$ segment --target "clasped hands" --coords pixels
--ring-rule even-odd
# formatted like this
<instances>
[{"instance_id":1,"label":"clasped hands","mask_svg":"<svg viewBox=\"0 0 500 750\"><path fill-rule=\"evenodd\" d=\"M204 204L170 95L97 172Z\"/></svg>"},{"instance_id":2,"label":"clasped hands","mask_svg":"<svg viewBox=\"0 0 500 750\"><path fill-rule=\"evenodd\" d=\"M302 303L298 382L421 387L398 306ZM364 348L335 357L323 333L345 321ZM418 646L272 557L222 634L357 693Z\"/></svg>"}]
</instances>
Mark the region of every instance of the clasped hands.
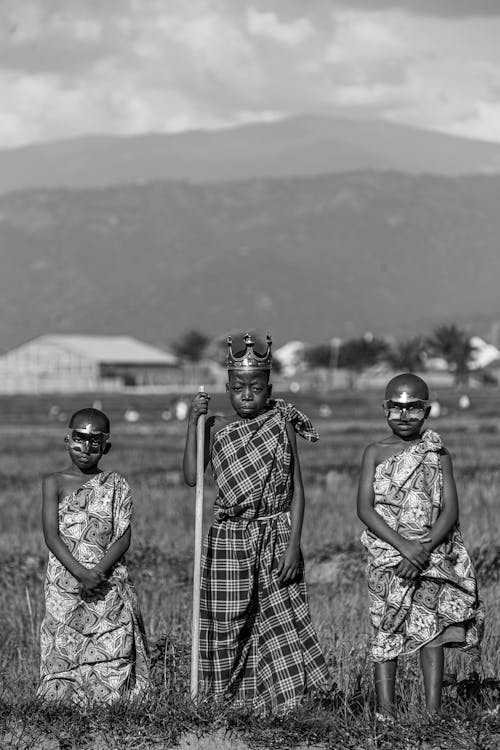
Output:
<instances>
[{"instance_id":1,"label":"clasped hands","mask_svg":"<svg viewBox=\"0 0 500 750\"><path fill-rule=\"evenodd\" d=\"M96 602L104 599L110 588L110 584L108 583L106 574L102 572L98 567L87 569L86 567L79 577L80 587L80 596L86 601Z\"/></svg>"},{"instance_id":2,"label":"clasped hands","mask_svg":"<svg viewBox=\"0 0 500 750\"><path fill-rule=\"evenodd\" d=\"M415 580L426 565L430 554L429 550L425 545L432 540L427 536L419 540L406 540L400 545L399 550L403 558L395 568L396 575L407 580Z\"/></svg>"}]
</instances>

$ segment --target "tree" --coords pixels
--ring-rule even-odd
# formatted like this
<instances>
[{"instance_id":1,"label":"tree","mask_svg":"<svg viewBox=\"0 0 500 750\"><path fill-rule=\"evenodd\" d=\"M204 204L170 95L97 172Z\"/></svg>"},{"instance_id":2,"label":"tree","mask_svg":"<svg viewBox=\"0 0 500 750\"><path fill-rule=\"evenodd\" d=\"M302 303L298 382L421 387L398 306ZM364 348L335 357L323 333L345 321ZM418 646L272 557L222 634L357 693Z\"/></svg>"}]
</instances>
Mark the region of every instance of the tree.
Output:
<instances>
[{"instance_id":1,"label":"tree","mask_svg":"<svg viewBox=\"0 0 500 750\"><path fill-rule=\"evenodd\" d=\"M387 363L396 371L415 372L423 369L425 361L425 340L420 336L417 336L398 342L388 350L386 357Z\"/></svg>"},{"instance_id":2,"label":"tree","mask_svg":"<svg viewBox=\"0 0 500 750\"><path fill-rule=\"evenodd\" d=\"M183 334L181 337L172 343L172 348L179 358L192 363L198 362L203 358L206 347L210 339L202 332L192 329Z\"/></svg>"},{"instance_id":3,"label":"tree","mask_svg":"<svg viewBox=\"0 0 500 750\"><path fill-rule=\"evenodd\" d=\"M356 372L360 372L365 368L370 367L381 361L386 357L389 347L386 341L366 333L363 337L347 340L340 345L338 357L338 367L345 368Z\"/></svg>"},{"instance_id":4,"label":"tree","mask_svg":"<svg viewBox=\"0 0 500 750\"><path fill-rule=\"evenodd\" d=\"M467 383L473 349L475 348L470 344L470 336L465 330L460 328L455 324L438 326L428 340L428 344L430 352L445 359L451 371L454 372L457 384Z\"/></svg>"},{"instance_id":5,"label":"tree","mask_svg":"<svg viewBox=\"0 0 500 750\"><path fill-rule=\"evenodd\" d=\"M389 347L388 343L383 339L378 338L367 332L363 337L347 340L341 344L338 353L338 359L337 363L339 368L346 368L349 372L349 383L351 388L355 387L356 378L363 370L376 364L381 361L386 357Z\"/></svg>"},{"instance_id":6,"label":"tree","mask_svg":"<svg viewBox=\"0 0 500 750\"><path fill-rule=\"evenodd\" d=\"M331 366L332 352L332 348L330 344L321 344L307 347L304 351L304 361L310 368L327 368Z\"/></svg>"}]
</instances>

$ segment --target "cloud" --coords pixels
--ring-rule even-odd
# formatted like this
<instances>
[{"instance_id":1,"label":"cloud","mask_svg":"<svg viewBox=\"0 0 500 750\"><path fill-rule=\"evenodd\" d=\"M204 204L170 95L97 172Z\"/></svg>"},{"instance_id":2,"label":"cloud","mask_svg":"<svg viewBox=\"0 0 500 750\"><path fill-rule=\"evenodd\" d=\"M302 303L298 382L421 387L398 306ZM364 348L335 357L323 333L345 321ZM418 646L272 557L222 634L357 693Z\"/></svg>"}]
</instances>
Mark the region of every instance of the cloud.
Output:
<instances>
[{"instance_id":1,"label":"cloud","mask_svg":"<svg viewBox=\"0 0 500 750\"><path fill-rule=\"evenodd\" d=\"M491 16L500 16L500 5L498 0L339 0L339 5L345 9L350 9L354 8L371 11L383 11L387 10L406 11L412 14L433 17L463 17L467 18Z\"/></svg>"},{"instance_id":2,"label":"cloud","mask_svg":"<svg viewBox=\"0 0 500 750\"><path fill-rule=\"evenodd\" d=\"M461 119L456 119L452 125L447 128L448 132L461 136L474 137L480 139L493 141L498 140L500 124L500 103L498 100L494 101L479 101L474 104L472 111Z\"/></svg>"},{"instance_id":3,"label":"cloud","mask_svg":"<svg viewBox=\"0 0 500 750\"><path fill-rule=\"evenodd\" d=\"M178 0L174 3L154 0L25 0L11 6L9 21L0 31L0 91L10 107L0 120L0 145L11 146L36 140L48 140L88 133L132 133L218 127L306 112L377 117L467 135L500 138L500 123L497 119L500 85L499 18L466 18L458 12L446 18L415 13L426 1L393 3L371 0L345 0L346 7L326 0ZM431 3L444 10L445 2ZM480 0L473 7L488 5Z\"/></svg>"},{"instance_id":4,"label":"cloud","mask_svg":"<svg viewBox=\"0 0 500 750\"><path fill-rule=\"evenodd\" d=\"M293 47L304 42L314 35L314 28L310 20L304 17L298 18L290 22L284 22L280 21L276 13L270 12L260 12L252 6L247 9L246 18L248 30L251 35L259 36L281 44Z\"/></svg>"}]
</instances>

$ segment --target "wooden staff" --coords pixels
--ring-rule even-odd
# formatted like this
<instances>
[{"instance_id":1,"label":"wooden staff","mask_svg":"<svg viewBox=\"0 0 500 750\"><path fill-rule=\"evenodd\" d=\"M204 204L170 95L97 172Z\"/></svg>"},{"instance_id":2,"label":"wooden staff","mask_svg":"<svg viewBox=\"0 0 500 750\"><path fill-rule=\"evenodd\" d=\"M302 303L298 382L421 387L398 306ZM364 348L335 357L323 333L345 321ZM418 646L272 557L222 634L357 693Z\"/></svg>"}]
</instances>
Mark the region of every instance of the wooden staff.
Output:
<instances>
[{"instance_id":1,"label":"wooden staff","mask_svg":"<svg viewBox=\"0 0 500 750\"><path fill-rule=\"evenodd\" d=\"M196 702L198 693L198 670L199 648L200 612L201 555L202 542L203 501L204 481L204 469L205 415L200 415L197 424L197 445L195 515L195 535L193 581L192 631L191 668L191 699ZM204 392L204 386L199 386L199 392Z\"/></svg>"}]
</instances>

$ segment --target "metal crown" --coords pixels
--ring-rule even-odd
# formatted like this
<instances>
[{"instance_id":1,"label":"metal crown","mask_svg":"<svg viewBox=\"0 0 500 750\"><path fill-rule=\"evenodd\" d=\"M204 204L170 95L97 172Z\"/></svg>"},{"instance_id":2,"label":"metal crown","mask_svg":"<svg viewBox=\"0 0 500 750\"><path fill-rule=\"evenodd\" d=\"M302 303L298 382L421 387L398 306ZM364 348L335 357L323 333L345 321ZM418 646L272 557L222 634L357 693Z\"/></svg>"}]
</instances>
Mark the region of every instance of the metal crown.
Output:
<instances>
[{"instance_id":1,"label":"metal crown","mask_svg":"<svg viewBox=\"0 0 500 750\"><path fill-rule=\"evenodd\" d=\"M272 369L272 354L271 352L272 340L269 334L266 334L266 352L262 355L255 352L254 349L255 342L251 334L246 333L244 338L245 352L240 356L235 356L232 349L232 336L227 336L227 354L226 365L228 370L260 370L267 371Z\"/></svg>"}]
</instances>

